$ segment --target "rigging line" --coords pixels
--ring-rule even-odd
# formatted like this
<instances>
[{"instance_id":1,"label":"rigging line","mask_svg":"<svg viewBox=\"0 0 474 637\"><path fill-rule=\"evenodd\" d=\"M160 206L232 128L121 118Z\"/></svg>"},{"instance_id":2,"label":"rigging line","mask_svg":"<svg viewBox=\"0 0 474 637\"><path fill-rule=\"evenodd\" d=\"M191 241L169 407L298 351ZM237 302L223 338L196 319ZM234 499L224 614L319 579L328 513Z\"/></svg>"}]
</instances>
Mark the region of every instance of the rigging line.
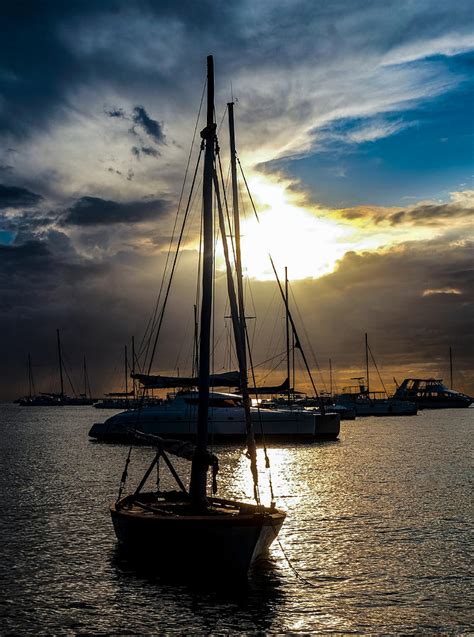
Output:
<instances>
[{"instance_id":1,"label":"rigging line","mask_svg":"<svg viewBox=\"0 0 474 637\"><path fill-rule=\"evenodd\" d=\"M227 221L229 229L229 235L231 240L232 254L233 254L234 264L236 263L236 251L235 246L234 235L232 229L226 192L221 163L220 156L219 152L216 152L217 156L219 168L221 184L224 202L224 206L226 213Z\"/></svg>"},{"instance_id":2,"label":"rigging line","mask_svg":"<svg viewBox=\"0 0 474 637\"><path fill-rule=\"evenodd\" d=\"M319 587L303 576L299 572L294 565L288 556L284 549L280 539L272 526L272 528L275 534L275 538L289 567L291 571L292 571L296 578L308 586L312 588L319 588Z\"/></svg>"},{"instance_id":3,"label":"rigging line","mask_svg":"<svg viewBox=\"0 0 474 637\"><path fill-rule=\"evenodd\" d=\"M227 113L228 107L226 104L226 107L220 123L216 133L216 135L218 135L220 131L224 121L226 115ZM215 108L214 110L214 115L215 113Z\"/></svg>"},{"instance_id":4,"label":"rigging line","mask_svg":"<svg viewBox=\"0 0 474 637\"><path fill-rule=\"evenodd\" d=\"M265 374L260 378L262 382L267 378L275 371L277 370L282 363L286 358L286 350L282 355L279 361L275 364L273 368L272 368Z\"/></svg>"},{"instance_id":5,"label":"rigging line","mask_svg":"<svg viewBox=\"0 0 474 637\"><path fill-rule=\"evenodd\" d=\"M69 363L65 358L63 354L62 356L61 356L63 369L65 373L70 386L74 397L77 397L77 395L70 375L68 371L68 366L72 371L72 368Z\"/></svg>"},{"instance_id":6,"label":"rigging line","mask_svg":"<svg viewBox=\"0 0 474 637\"><path fill-rule=\"evenodd\" d=\"M297 345L300 350L314 393L315 397L319 399L321 414L324 415L326 410L325 409L324 401L320 397L313 379L306 356L301 344L295 324L286 299L284 291L277 273L273 259L270 253L268 255L280 292L292 329L296 339ZM258 214L245 177L239 157L237 156L236 158L238 162L247 191L253 210L258 222L260 222Z\"/></svg>"},{"instance_id":7,"label":"rigging line","mask_svg":"<svg viewBox=\"0 0 474 637\"><path fill-rule=\"evenodd\" d=\"M150 374L156 349L158 339L160 332L167 303L169 296L171 286L180 248L185 226L189 211L189 206L202 154L203 148L203 144L201 144L201 150L198 156L194 173L187 205L185 211L181 229L178 241L167 287L162 307L151 354L148 367L148 374Z\"/></svg>"},{"instance_id":8,"label":"rigging line","mask_svg":"<svg viewBox=\"0 0 474 637\"><path fill-rule=\"evenodd\" d=\"M257 406L257 410L259 421L265 460L265 467L268 472L268 476L271 499L272 504L274 501L274 494L272 476L271 471L270 460L267 452L267 448L260 407L258 400L258 394L256 394ZM255 374L250 346L248 331L246 326L244 323L244 328L247 347L250 366L254 388L257 390Z\"/></svg>"},{"instance_id":9,"label":"rigging line","mask_svg":"<svg viewBox=\"0 0 474 637\"><path fill-rule=\"evenodd\" d=\"M253 316L257 316L256 306L253 294L252 286L248 277L245 277L244 282L244 288L248 289L250 297L252 308L252 312ZM257 321L253 322L252 331L251 344L252 350L255 342L255 338L257 331L257 324L256 326Z\"/></svg>"},{"instance_id":10,"label":"rigging line","mask_svg":"<svg viewBox=\"0 0 474 637\"><path fill-rule=\"evenodd\" d=\"M281 352L280 352L277 354L264 360L261 362L256 364L255 367L256 368L257 368L265 364L266 363L271 361L275 359L276 358L281 357L284 355L286 355L286 350Z\"/></svg>"},{"instance_id":11,"label":"rigging line","mask_svg":"<svg viewBox=\"0 0 474 637\"><path fill-rule=\"evenodd\" d=\"M384 383L380 373L376 362L369 344L368 343L368 347L370 355L375 367L380 381L384 390L384 391L388 399L388 394Z\"/></svg>"},{"instance_id":12,"label":"rigging line","mask_svg":"<svg viewBox=\"0 0 474 637\"><path fill-rule=\"evenodd\" d=\"M207 83L207 79L205 79L198 112L196 120L186 166L185 173L178 202L177 212L171 237L162 280L154 311L149 321L143 336L142 341L138 349L140 350L138 356L139 356L143 353L142 349L150 324L153 324L155 320L163 287L165 276L168 265L171 249L174 239L174 235L180 210L186 182L193 150L197 131ZM145 359L146 361L147 354L145 354Z\"/></svg>"},{"instance_id":13,"label":"rigging line","mask_svg":"<svg viewBox=\"0 0 474 637\"><path fill-rule=\"evenodd\" d=\"M298 306L291 284L289 284L290 291L292 298L294 306L295 306L299 321L303 329L304 334L309 347L310 352L312 356L320 377L321 383L323 387L325 392L327 392L327 388L321 368L317 357L313 348L301 313Z\"/></svg>"}]
</instances>

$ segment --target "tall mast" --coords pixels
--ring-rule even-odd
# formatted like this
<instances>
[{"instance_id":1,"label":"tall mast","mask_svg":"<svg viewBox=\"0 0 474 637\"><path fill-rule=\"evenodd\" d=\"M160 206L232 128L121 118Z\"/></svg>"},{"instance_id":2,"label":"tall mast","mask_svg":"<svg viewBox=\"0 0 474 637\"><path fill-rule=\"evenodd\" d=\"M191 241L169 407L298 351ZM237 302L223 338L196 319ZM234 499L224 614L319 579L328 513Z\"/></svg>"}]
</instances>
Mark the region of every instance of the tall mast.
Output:
<instances>
[{"instance_id":1,"label":"tall mast","mask_svg":"<svg viewBox=\"0 0 474 637\"><path fill-rule=\"evenodd\" d=\"M368 341L368 337L366 332L365 334L365 347L366 367L366 376L367 384L366 389L368 395L369 393L370 388L369 373L369 362Z\"/></svg>"},{"instance_id":2,"label":"tall mast","mask_svg":"<svg viewBox=\"0 0 474 637\"><path fill-rule=\"evenodd\" d=\"M237 176L235 134L234 111L234 102L227 103L228 109L229 132L231 167L232 195L235 242L235 263L237 282L237 291L239 314L241 334L241 338L244 345L244 349L243 353L245 368L246 366L245 327L243 280L241 253L240 214L239 208L238 189Z\"/></svg>"},{"instance_id":3,"label":"tall mast","mask_svg":"<svg viewBox=\"0 0 474 637\"><path fill-rule=\"evenodd\" d=\"M60 383L60 395L62 399L64 396L64 389L63 374L62 361L61 346L59 329L57 329L57 337L58 359L59 363Z\"/></svg>"},{"instance_id":4,"label":"tall mast","mask_svg":"<svg viewBox=\"0 0 474 637\"><path fill-rule=\"evenodd\" d=\"M34 392L34 387L32 371L31 358L30 354L28 354L28 370L29 390L29 397L31 398Z\"/></svg>"},{"instance_id":5,"label":"tall mast","mask_svg":"<svg viewBox=\"0 0 474 637\"><path fill-rule=\"evenodd\" d=\"M194 378L194 376L198 375L199 364L198 362L199 358L198 353L199 353L198 334L197 306L195 303L194 308L194 333L193 356L193 370L192 374Z\"/></svg>"},{"instance_id":6,"label":"tall mast","mask_svg":"<svg viewBox=\"0 0 474 637\"><path fill-rule=\"evenodd\" d=\"M289 309L289 296L288 283L287 268L285 265L285 287L286 309L285 315L286 323L286 357L287 367L288 389L287 393L288 405L290 404L291 397L290 384L291 386L290 375L290 342L289 319L288 315Z\"/></svg>"},{"instance_id":7,"label":"tall mast","mask_svg":"<svg viewBox=\"0 0 474 637\"><path fill-rule=\"evenodd\" d=\"M128 396L128 371L127 350L127 345L125 345L124 352L124 364L125 384L125 396Z\"/></svg>"},{"instance_id":8,"label":"tall mast","mask_svg":"<svg viewBox=\"0 0 474 637\"><path fill-rule=\"evenodd\" d=\"M214 121L214 77L213 56L207 56L207 127L201 131L201 136L205 144L205 152L203 182L203 254L202 289L199 365L199 394L196 451L193 458L190 487L190 494L194 504L198 507L204 505L206 500L207 466L203 458L207 450L210 373L210 345L212 310L213 242L213 186L215 134L216 128Z\"/></svg>"},{"instance_id":9,"label":"tall mast","mask_svg":"<svg viewBox=\"0 0 474 637\"><path fill-rule=\"evenodd\" d=\"M450 345L449 349L449 353L450 369L450 388L453 389L453 374L452 355L452 349Z\"/></svg>"},{"instance_id":10,"label":"tall mast","mask_svg":"<svg viewBox=\"0 0 474 637\"><path fill-rule=\"evenodd\" d=\"M87 398L87 376L86 359L84 355L83 361L83 365L84 385L84 398Z\"/></svg>"},{"instance_id":11,"label":"tall mast","mask_svg":"<svg viewBox=\"0 0 474 637\"><path fill-rule=\"evenodd\" d=\"M239 365L240 383L240 390L243 402L247 437L247 454L250 460L251 470L253 478L255 500L259 503L257 460L256 453L256 448L251 415L251 408L252 402L248 387L246 337L246 325L241 254L240 231L240 216L238 202L238 196L236 166L235 131L233 113L233 103L229 103L229 129L231 160L231 169L233 200L233 210L235 241L235 265L237 280L237 295L236 293L232 274L223 213L216 174L216 194L219 216L219 222L226 265L229 300L236 350Z\"/></svg>"},{"instance_id":12,"label":"tall mast","mask_svg":"<svg viewBox=\"0 0 474 637\"><path fill-rule=\"evenodd\" d=\"M330 392L331 398L333 395L333 386L332 367L332 361L330 357L329 359L329 372L330 388Z\"/></svg>"},{"instance_id":13,"label":"tall mast","mask_svg":"<svg viewBox=\"0 0 474 637\"><path fill-rule=\"evenodd\" d=\"M135 369L135 342L133 334L132 336L132 367L131 371L132 375L133 391L133 397L135 400L136 396L136 390Z\"/></svg>"}]
</instances>

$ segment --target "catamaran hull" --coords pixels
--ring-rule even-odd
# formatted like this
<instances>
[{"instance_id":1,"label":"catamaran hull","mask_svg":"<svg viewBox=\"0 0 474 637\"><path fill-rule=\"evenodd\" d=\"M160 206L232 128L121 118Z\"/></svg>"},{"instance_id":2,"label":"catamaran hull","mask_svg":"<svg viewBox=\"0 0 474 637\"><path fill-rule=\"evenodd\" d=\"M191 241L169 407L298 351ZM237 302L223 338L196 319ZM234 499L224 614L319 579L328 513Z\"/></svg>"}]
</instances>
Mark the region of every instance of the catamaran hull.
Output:
<instances>
[{"instance_id":1,"label":"catamaran hull","mask_svg":"<svg viewBox=\"0 0 474 637\"><path fill-rule=\"evenodd\" d=\"M134 431L138 430L147 434L184 439L196 439L196 417L178 417L150 409L149 414L145 408L139 416L137 412L124 412L101 423L95 423L88 434L94 439L111 442L130 442L134 437ZM262 437L262 432L267 440L336 440L340 432L340 415L335 413L317 414L298 411L270 410L262 411L260 417L256 411L252 415L256 439ZM246 432L242 409L222 409L220 414L214 413L209 419L209 438L214 442L227 442L244 439Z\"/></svg>"},{"instance_id":2,"label":"catamaran hull","mask_svg":"<svg viewBox=\"0 0 474 637\"><path fill-rule=\"evenodd\" d=\"M277 536L285 518L285 513L275 510L269 514L213 516L162 517L151 514L134 515L121 510L112 505L111 514L115 532L120 545L136 557L145 558L149 564L159 571L177 573L182 572L193 573L197 576L229 575L242 577L246 576L251 566L266 554L270 545ZM180 547L177 551L170 551L170 547Z\"/></svg>"}]
</instances>

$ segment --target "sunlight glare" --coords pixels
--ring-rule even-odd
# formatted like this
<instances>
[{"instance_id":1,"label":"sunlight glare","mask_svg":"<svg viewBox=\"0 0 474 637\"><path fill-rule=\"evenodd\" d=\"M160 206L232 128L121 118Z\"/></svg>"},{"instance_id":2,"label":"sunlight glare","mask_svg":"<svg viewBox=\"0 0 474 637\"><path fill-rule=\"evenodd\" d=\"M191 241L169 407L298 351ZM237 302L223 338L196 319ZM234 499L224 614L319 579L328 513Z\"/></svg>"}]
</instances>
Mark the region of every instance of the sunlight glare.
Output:
<instances>
[{"instance_id":1,"label":"sunlight glare","mask_svg":"<svg viewBox=\"0 0 474 637\"><path fill-rule=\"evenodd\" d=\"M259 213L260 224L253 214L243 218L241 223L242 245L242 257L245 273L251 278L266 280L274 278L268 255L270 253L280 275L286 265L290 279L315 278L333 271L337 260L343 256L348 247L344 239L351 233L351 229L331 219L321 218L299 205L290 201L286 190L283 185L254 178L251 188L257 202L265 202L265 209Z\"/></svg>"}]
</instances>

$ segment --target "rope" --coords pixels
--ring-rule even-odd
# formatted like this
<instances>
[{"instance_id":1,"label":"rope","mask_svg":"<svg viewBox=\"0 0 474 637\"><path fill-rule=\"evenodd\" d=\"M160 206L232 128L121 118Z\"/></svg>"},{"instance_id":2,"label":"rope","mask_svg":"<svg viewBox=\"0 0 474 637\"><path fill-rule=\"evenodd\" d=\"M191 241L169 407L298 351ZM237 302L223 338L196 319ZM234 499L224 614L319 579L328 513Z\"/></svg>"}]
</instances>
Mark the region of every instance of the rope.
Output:
<instances>
[{"instance_id":1,"label":"rope","mask_svg":"<svg viewBox=\"0 0 474 637\"><path fill-rule=\"evenodd\" d=\"M388 394L385 386L380 373L376 362L370 347L370 345L368 345L368 349L375 367L380 381L383 387L384 391L388 399Z\"/></svg>"},{"instance_id":2,"label":"rope","mask_svg":"<svg viewBox=\"0 0 474 637\"><path fill-rule=\"evenodd\" d=\"M200 104L193 133L192 140L186 166L185 173L178 202L177 213L176 215L164 268L163 275L158 295L155 306L144 333L139 349L138 357L144 352L143 348L149 330L150 331L145 350L145 361L146 361L151 340L151 336L156 326L156 317L158 310L169 260L171 253L171 248L174 240L176 227L183 196L193 150L205 93L206 83L205 80L201 97Z\"/></svg>"},{"instance_id":3,"label":"rope","mask_svg":"<svg viewBox=\"0 0 474 637\"><path fill-rule=\"evenodd\" d=\"M313 583L300 574L290 559L285 551L281 542L277 535L275 533L275 538L289 567L291 571L292 571L296 578L308 586L312 588L318 588L318 586Z\"/></svg>"}]
</instances>

